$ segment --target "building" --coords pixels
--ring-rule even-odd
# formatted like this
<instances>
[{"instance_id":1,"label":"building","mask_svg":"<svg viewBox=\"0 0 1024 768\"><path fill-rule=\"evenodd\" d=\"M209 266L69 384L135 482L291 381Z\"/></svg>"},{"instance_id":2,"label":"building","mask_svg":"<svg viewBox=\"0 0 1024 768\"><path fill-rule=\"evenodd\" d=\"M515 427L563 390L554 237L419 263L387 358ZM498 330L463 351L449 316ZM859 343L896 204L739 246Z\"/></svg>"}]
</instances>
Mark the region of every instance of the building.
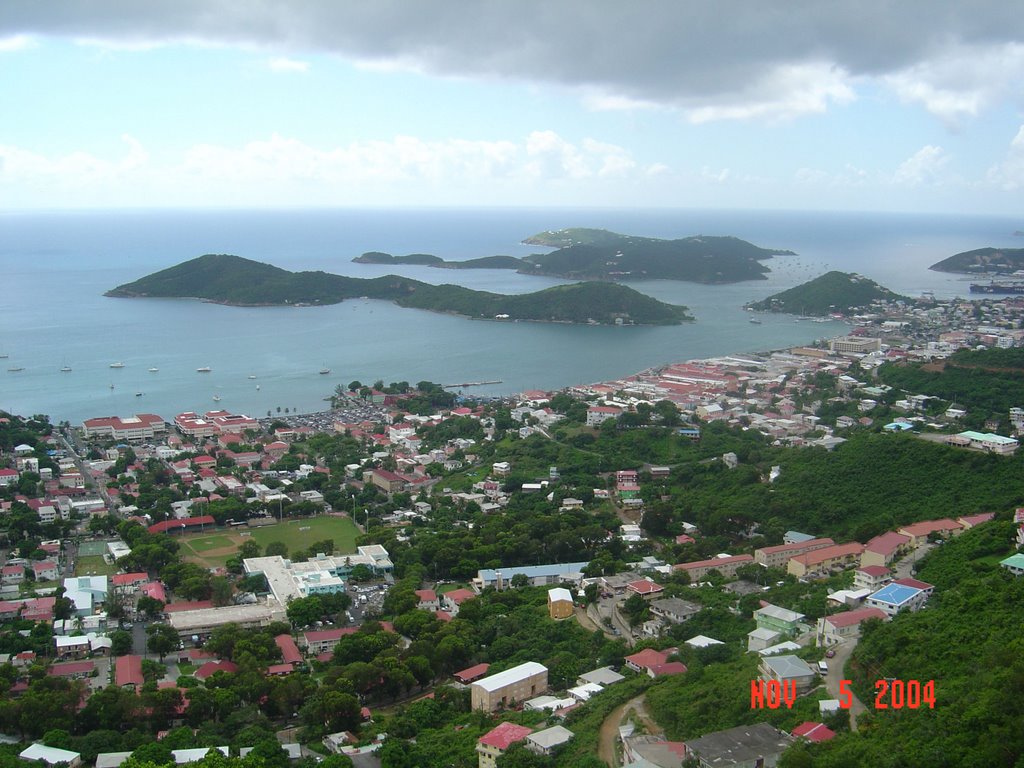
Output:
<instances>
[{"instance_id":1,"label":"building","mask_svg":"<svg viewBox=\"0 0 1024 768\"><path fill-rule=\"evenodd\" d=\"M931 535L946 537L959 534L963 531L963 527L960 523L948 518L924 521L901 527L899 533L908 537L912 546L916 547L926 542Z\"/></svg>"},{"instance_id":2,"label":"building","mask_svg":"<svg viewBox=\"0 0 1024 768\"><path fill-rule=\"evenodd\" d=\"M476 593L464 588L461 588L444 593L441 597L442 610L448 613L452 616L457 616L461 605L467 601L476 598Z\"/></svg>"},{"instance_id":3,"label":"building","mask_svg":"<svg viewBox=\"0 0 1024 768\"><path fill-rule=\"evenodd\" d=\"M821 618L817 620L817 641L819 646L830 646L851 638L856 638L860 636L860 629L862 622L871 619L885 620L888 616L885 612L875 607L866 607Z\"/></svg>"},{"instance_id":4,"label":"building","mask_svg":"<svg viewBox=\"0 0 1024 768\"><path fill-rule=\"evenodd\" d=\"M866 606L877 608L890 617L905 610L916 611L923 607L927 601L929 595L928 590L898 582L893 582L866 598Z\"/></svg>"},{"instance_id":5,"label":"building","mask_svg":"<svg viewBox=\"0 0 1024 768\"><path fill-rule=\"evenodd\" d=\"M991 521L994 517L995 513L989 512L991 513L981 513L973 515L957 517L957 521L962 526L965 531L983 523Z\"/></svg>"},{"instance_id":6,"label":"building","mask_svg":"<svg viewBox=\"0 0 1024 768\"><path fill-rule=\"evenodd\" d=\"M802 614L770 604L766 604L752 613L758 628L767 629L777 632L781 637L792 638L800 632L802 623L806 617Z\"/></svg>"},{"instance_id":7,"label":"building","mask_svg":"<svg viewBox=\"0 0 1024 768\"><path fill-rule=\"evenodd\" d=\"M465 684L469 684L478 680L484 677L489 669L490 664L486 663L481 663L457 672L452 676L459 682Z\"/></svg>"},{"instance_id":8,"label":"building","mask_svg":"<svg viewBox=\"0 0 1024 768\"><path fill-rule=\"evenodd\" d=\"M887 566L914 546L911 537L899 532L890 531L875 537L867 542L861 555L860 566Z\"/></svg>"},{"instance_id":9,"label":"building","mask_svg":"<svg viewBox=\"0 0 1024 768\"><path fill-rule=\"evenodd\" d=\"M622 414L622 409L614 406L592 406L587 409L586 425L589 427L599 427L606 421L610 419L616 419Z\"/></svg>"},{"instance_id":10,"label":"building","mask_svg":"<svg viewBox=\"0 0 1024 768\"><path fill-rule=\"evenodd\" d=\"M679 624L691 618L702 610L702 606L679 598L660 598L651 601L650 606L651 614L673 624Z\"/></svg>"},{"instance_id":11,"label":"building","mask_svg":"<svg viewBox=\"0 0 1024 768\"><path fill-rule=\"evenodd\" d=\"M856 563L863 550L863 545L856 542L846 543L813 551L790 559L787 568L788 573L798 577L802 577L816 573L825 573L834 568L841 568Z\"/></svg>"},{"instance_id":12,"label":"building","mask_svg":"<svg viewBox=\"0 0 1024 768\"><path fill-rule=\"evenodd\" d=\"M1018 442L1015 438L1006 437L991 433L981 433L974 431L966 431L949 437L947 442L951 445L970 448L1002 455L1013 455L1018 447Z\"/></svg>"},{"instance_id":13,"label":"building","mask_svg":"<svg viewBox=\"0 0 1024 768\"><path fill-rule=\"evenodd\" d=\"M829 348L831 352L839 354L856 354L863 355L881 350L881 339L876 337L863 337L845 336L831 339L829 343Z\"/></svg>"},{"instance_id":14,"label":"building","mask_svg":"<svg viewBox=\"0 0 1024 768\"><path fill-rule=\"evenodd\" d=\"M140 691L144 683L144 679L142 669L142 657L135 655L124 655L116 658L115 667L115 685L118 687L128 687Z\"/></svg>"},{"instance_id":15,"label":"building","mask_svg":"<svg viewBox=\"0 0 1024 768\"><path fill-rule=\"evenodd\" d=\"M81 753L46 746L41 744L32 744L17 755L23 760L31 762L43 762L50 766L54 766L58 764L66 764L67 768L77 768L82 764Z\"/></svg>"},{"instance_id":16,"label":"building","mask_svg":"<svg viewBox=\"0 0 1024 768\"><path fill-rule=\"evenodd\" d=\"M815 743L830 740L837 734L822 723L815 723L810 721L806 721L793 729L790 735L796 738L802 738Z\"/></svg>"},{"instance_id":17,"label":"building","mask_svg":"<svg viewBox=\"0 0 1024 768\"><path fill-rule=\"evenodd\" d=\"M409 483L406 478L394 472L382 469L375 469L364 473L363 478L364 482L373 484L388 493L397 493L403 491Z\"/></svg>"},{"instance_id":18,"label":"building","mask_svg":"<svg viewBox=\"0 0 1024 768\"><path fill-rule=\"evenodd\" d=\"M264 627L275 621L288 621L284 607L274 599L268 599L265 603L236 605L220 607L201 608L190 610L169 612L169 623L183 638L192 636L207 637L214 629L229 623L238 624L242 629Z\"/></svg>"},{"instance_id":19,"label":"building","mask_svg":"<svg viewBox=\"0 0 1024 768\"><path fill-rule=\"evenodd\" d=\"M679 651L674 647L660 651L653 649L646 649L626 657L625 662L626 666L636 672L643 673L653 678L663 675L684 673L688 670L680 661L672 662L668 659Z\"/></svg>"},{"instance_id":20,"label":"building","mask_svg":"<svg viewBox=\"0 0 1024 768\"><path fill-rule=\"evenodd\" d=\"M1008 571L1015 576L1024 575L1024 554L1020 553L1017 553L1006 558L1000 561L1000 566Z\"/></svg>"},{"instance_id":21,"label":"building","mask_svg":"<svg viewBox=\"0 0 1024 768\"><path fill-rule=\"evenodd\" d=\"M708 734L685 742L685 755L687 759L695 759L700 768L773 768L783 753L794 741L791 737L768 723L761 722L753 725L741 726Z\"/></svg>"},{"instance_id":22,"label":"building","mask_svg":"<svg viewBox=\"0 0 1024 768\"><path fill-rule=\"evenodd\" d=\"M568 589L558 587L548 590L548 607L550 619L559 620L571 617L574 612L574 604L571 593Z\"/></svg>"},{"instance_id":23,"label":"building","mask_svg":"<svg viewBox=\"0 0 1024 768\"><path fill-rule=\"evenodd\" d=\"M432 612L440 610L440 601L434 590L423 589L414 591L418 599L417 609Z\"/></svg>"},{"instance_id":24,"label":"building","mask_svg":"<svg viewBox=\"0 0 1024 768\"><path fill-rule=\"evenodd\" d=\"M282 634L275 637L275 643L281 651L282 657L282 662L286 664L302 664L303 658L292 636L287 634Z\"/></svg>"},{"instance_id":25,"label":"building","mask_svg":"<svg viewBox=\"0 0 1024 768\"><path fill-rule=\"evenodd\" d=\"M492 712L500 708L513 706L534 697L548 689L548 669L537 662L526 662L515 667L481 679L471 684L471 698L472 708Z\"/></svg>"},{"instance_id":26,"label":"building","mask_svg":"<svg viewBox=\"0 0 1024 768\"><path fill-rule=\"evenodd\" d=\"M747 554L713 558L706 560L675 564L672 569L686 571L690 577L691 582L702 580L711 570L716 570L725 578L735 578L737 568L754 562L753 556Z\"/></svg>"},{"instance_id":27,"label":"building","mask_svg":"<svg viewBox=\"0 0 1024 768\"><path fill-rule=\"evenodd\" d=\"M582 579L582 572L589 562L574 562L559 564L548 564L533 566L518 566L499 569L480 569L474 581L474 586L481 590L490 587L501 589L508 585L513 577L520 575L526 576L529 584L533 586L548 586L565 582L577 583Z\"/></svg>"},{"instance_id":28,"label":"building","mask_svg":"<svg viewBox=\"0 0 1024 768\"><path fill-rule=\"evenodd\" d=\"M791 557L815 550L834 545L834 541L830 537L811 539L804 541L766 547L755 550L754 555L755 562L766 567L783 568Z\"/></svg>"},{"instance_id":29,"label":"building","mask_svg":"<svg viewBox=\"0 0 1024 768\"><path fill-rule=\"evenodd\" d=\"M162 417L154 414L137 414L132 417L122 418L114 416L89 419L83 422L82 432L85 438L103 437L121 441L135 441L152 440L156 435L166 433L167 425Z\"/></svg>"},{"instance_id":30,"label":"building","mask_svg":"<svg viewBox=\"0 0 1024 768\"><path fill-rule=\"evenodd\" d=\"M526 748L536 753L547 756L552 755L557 749L570 741L574 735L571 731L559 725L555 725L546 729L532 733L526 737Z\"/></svg>"},{"instance_id":31,"label":"building","mask_svg":"<svg viewBox=\"0 0 1024 768\"><path fill-rule=\"evenodd\" d=\"M245 559L242 564L247 575L263 574L276 600L285 606L290 600L317 594L328 594L344 591L346 581L354 568L359 565L367 566L376 576L389 573L393 568L389 553L382 545L359 546L356 553L344 555L327 555L320 553L306 562L293 562L277 555Z\"/></svg>"},{"instance_id":32,"label":"building","mask_svg":"<svg viewBox=\"0 0 1024 768\"><path fill-rule=\"evenodd\" d=\"M761 659L759 666L759 673L765 682L776 681L785 684L791 681L796 684L797 693L803 693L810 689L817 681L817 674L806 662L794 655L783 655L779 656L766 656Z\"/></svg>"},{"instance_id":33,"label":"building","mask_svg":"<svg viewBox=\"0 0 1024 768\"><path fill-rule=\"evenodd\" d=\"M887 568L880 565L869 565L858 568L854 573L854 588L858 590L863 589L868 589L872 592L876 591L892 580L892 572Z\"/></svg>"},{"instance_id":34,"label":"building","mask_svg":"<svg viewBox=\"0 0 1024 768\"><path fill-rule=\"evenodd\" d=\"M626 592L632 595L639 595L645 600L651 600L665 590L665 588L649 579L642 579L626 583Z\"/></svg>"},{"instance_id":35,"label":"building","mask_svg":"<svg viewBox=\"0 0 1024 768\"><path fill-rule=\"evenodd\" d=\"M605 687L624 680L624 676L613 670L611 666L605 666L582 674L576 681L578 686L590 684L596 684L600 686Z\"/></svg>"},{"instance_id":36,"label":"building","mask_svg":"<svg viewBox=\"0 0 1024 768\"><path fill-rule=\"evenodd\" d=\"M506 752L511 745L523 740L534 731L530 728L509 722L503 722L483 736L479 738L476 749L478 756L478 768L495 768L497 759Z\"/></svg>"}]
</instances>

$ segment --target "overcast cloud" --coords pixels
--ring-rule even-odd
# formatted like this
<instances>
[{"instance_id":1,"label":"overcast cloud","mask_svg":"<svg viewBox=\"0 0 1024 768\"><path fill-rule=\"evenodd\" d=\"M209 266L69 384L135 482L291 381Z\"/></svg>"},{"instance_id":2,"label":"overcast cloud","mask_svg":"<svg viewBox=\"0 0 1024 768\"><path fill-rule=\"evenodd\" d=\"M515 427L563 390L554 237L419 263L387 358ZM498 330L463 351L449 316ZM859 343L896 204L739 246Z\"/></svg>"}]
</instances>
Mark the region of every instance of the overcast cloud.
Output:
<instances>
[{"instance_id":1,"label":"overcast cloud","mask_svg":"<svg viewBox=\"0 0 1024 768\"><path fill-rule=\"evenodd\" d=\"M406 67L440 75L553 83L576 89L602 108L651 104L679 108L690 121L785 117L814 112L855 99L857 82L876 81L905 100L919 102L947 122L974 115L1000 99L1022 104L1024 16L1019 3L987 0L967 2L827 2L803 0L781 3L740 2L736 0L636 2L522 0L418 2L375 0L371 2L192 0L99 0L54 4L29 0L6 0L0 7L0 37L24 42L34 36L58 36L131 46L186 42L254 46L284 54L317 51L384 65Z\"/></svg>"}]
</instances>

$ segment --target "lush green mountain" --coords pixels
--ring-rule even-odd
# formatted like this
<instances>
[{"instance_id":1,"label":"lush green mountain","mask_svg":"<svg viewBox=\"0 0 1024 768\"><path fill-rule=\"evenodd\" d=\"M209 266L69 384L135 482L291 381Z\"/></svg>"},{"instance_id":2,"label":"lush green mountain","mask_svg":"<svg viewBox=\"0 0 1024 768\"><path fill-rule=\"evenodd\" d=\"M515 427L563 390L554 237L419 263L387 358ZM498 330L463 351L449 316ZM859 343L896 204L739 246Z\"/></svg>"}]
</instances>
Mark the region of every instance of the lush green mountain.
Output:
<instances>
[{"instance_id":1,"label":"lush green mountain","mask_svg":"<svg viewBox=\"0 0 1024 768\"><path fill-rule=\"evenodd\" d=\"M411 254L404 256L395 256L384 252L370 251L351 260L356 263L383 264L404 264L425 265L434 266L444 261L441 258L430 254Z\"/></svg>"},{"instance_id":2,"label":"lush green mountain","mask_svg":"<svg viewBox=\"0 0 1024 768\"><path fill-rule=\"evenodd\" d=\"M1008 248L1002 249L990 247L986 247L956 254L929 267L931 270L956 273L1003 273L1008 274L1024 268L1024 248Z\"/></svg>"},{"instance_id":3,"label":"lush green mountain","mask_svg":"<svg viewBox=\"0 0 1024 768\"><path fill-rule=\"evenodd\" d=\"M746 241L733 237L699 236L670 240L622 235L604 230L570 229L536 234L523 242L558 247L554 252L526 257L529 265L519 271L529 274L553 275L573 279L673 279L712 284L737 282L742 280L763 279L768 268L759 262L775 255L792 252L760 248Z\"/></svg>"},{"instance_id":4,"label":"lush green mountain","mask_svg":"<svg viewBox=\"0 0 1024 768\"><path fill-rule=\"evenodd\" d=\"M444 261L431 265L439 268L456 269L508 269L519 270L528 264L521 259L505 255L496 255L487 257L476 258L463 261Z\"/></svg>"},{"instance_id":5,"label":"lush green mountain","mask_svg":"<svg viewBox=\"0 0 1024 768\"><path fill-rule=\"evenodd\" d=\"M625 286L587 283L555 287L529 294L508 296L474 290L452 285L432 285L408 278L392 275L370 279L353 278L321 272L294 272L235 256L222 254L202 256L108 291L106 295L114 297L186 297L233 305L305 305L330 304L357 297L392 300L401 306L453 313L478 318L493 318L580 323L675 324L691 319L683 307L665 304Z\"/></svg>"},{"instance_id":6,"label":"lush green mountain","mask_svg":"<svg viewBox=\"0 0 1024 768\"><path fill-rule=\"evenodd\" d=\"M836 313L845 314L868 307L875 301L907 299L858 274L832 271L803 284L771 296L761 301L748 304L748 309L820 316Z\"/></svg>"}]
</instances>

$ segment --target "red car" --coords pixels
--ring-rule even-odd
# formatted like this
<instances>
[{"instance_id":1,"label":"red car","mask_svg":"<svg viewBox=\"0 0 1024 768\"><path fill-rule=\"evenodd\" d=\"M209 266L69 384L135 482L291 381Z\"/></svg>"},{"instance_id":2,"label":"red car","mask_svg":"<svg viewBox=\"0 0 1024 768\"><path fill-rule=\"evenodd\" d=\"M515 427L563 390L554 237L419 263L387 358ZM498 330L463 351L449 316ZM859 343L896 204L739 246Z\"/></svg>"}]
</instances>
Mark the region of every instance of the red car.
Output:
<instances>
[{"instance_id":1,"label":"red car","mask_svg":"<svg viewBox=\"0 0 1024 768\"><path fill-rule=\"evenodd\" d=\"M830 649L826 651L825 656L827 658L832 658L834 657L836 653L834 649Z\"/></svg>"}]
</instances>

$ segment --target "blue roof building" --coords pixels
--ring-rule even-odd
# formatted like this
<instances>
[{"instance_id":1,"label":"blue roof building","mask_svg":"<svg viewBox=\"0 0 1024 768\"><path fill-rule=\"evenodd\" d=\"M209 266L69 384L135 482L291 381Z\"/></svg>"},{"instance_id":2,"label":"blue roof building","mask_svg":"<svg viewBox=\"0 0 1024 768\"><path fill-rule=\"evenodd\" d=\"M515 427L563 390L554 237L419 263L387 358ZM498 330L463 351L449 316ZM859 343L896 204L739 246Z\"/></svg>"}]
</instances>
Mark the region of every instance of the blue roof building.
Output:
<instances>
[{"instance_id":1,"label":"blue roof building","mask_svg":"<svg viewBox=\"0 0 1024 768\"><path fill-rule=\"evenodd\" d=\"M866 600L866 606L878 608L891 617L904 610L916 611L923 607L928 598L928 591L919 588L896 583L891 583L869 596Z\"/></svg>"},{"instance_id":2,"label":"blue roof building","mask_svg":"<svg viewBox=\"0 0 1024 768\"><path fill-rule=\"evenodd\" d=\"M476 581L480 589L496 586L499 574L503 583L503 587L507 587L514 576L524 574L532 586L544 586L568 581L573 582L579 580L584 568L588 565L588 561L559 564L549 564L533 566L515 566L498 569L479 569Z\"/></svg>"}]
</instances>

